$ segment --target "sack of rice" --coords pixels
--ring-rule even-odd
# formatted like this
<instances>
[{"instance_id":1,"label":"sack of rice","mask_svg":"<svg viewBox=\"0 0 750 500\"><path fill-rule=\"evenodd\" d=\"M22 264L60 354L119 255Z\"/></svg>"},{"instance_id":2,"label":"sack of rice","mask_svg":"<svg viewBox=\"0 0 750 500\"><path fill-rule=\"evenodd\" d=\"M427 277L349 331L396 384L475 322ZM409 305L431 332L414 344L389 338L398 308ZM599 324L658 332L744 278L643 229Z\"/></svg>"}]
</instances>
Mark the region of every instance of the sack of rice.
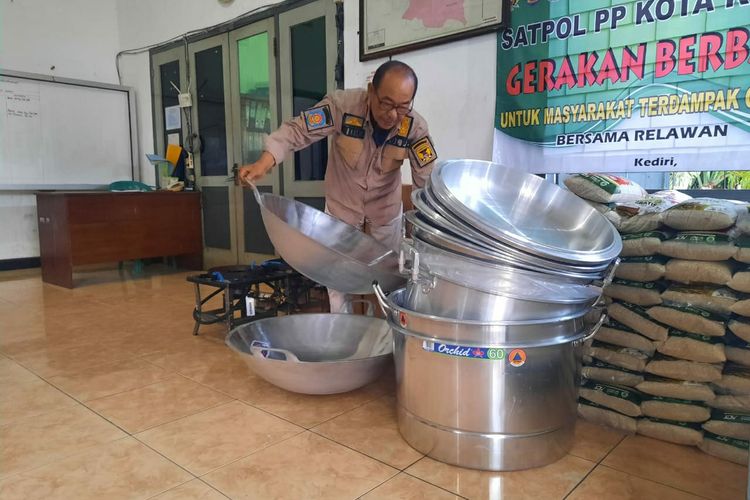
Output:
<instances>
[{"instance_id":1,"label":"sack of rice","mask_svg":"<svg viewBox=\"0 0 750 500\"><path fill-rule=\"evenodd\" d=\"M654 354L656 347L652 341L642 336L631 329L613 319L609 319L609 323L601 327L595 335L595 339L611 345L636 349L650 356Z\"/></svg>"},{"instance_id":2,"label":"sack of rice","mask_svg":"<svg viewBox=\"0 0 750 500\"><path fill-rule=\"evenodd\" d=\"M683 305L669 304L664 304L649 308L648 312L651 317L660 322L686 332L709 336L724 336L725 332L725 326L724 322L727 318L705 310Z\"/></svg>"},{"instance_id":3,"label":"sack of rice","mask_svg":"<svg viewBox=\"0 0 750 500\"><path fill-rule=\"evenodd\" d=\"M584 199L587 204L603 215L614 210L614 204L610 204L594 202L593 201Z\"/></svg>"},{"instance_id":4,"label":"sack of rice","mask_svg":"<svg viewBox=\"0 0 750 500\"><path fill-rule=\"evenodd\" d=\"M623 386L628 387L634 387L645 380L642 374L596 360L593 360L582 367L581 374L584 378L598 382Z\"/></svg>"},{"instance_id":5,"label":"sack of rice","mask_svg":"<svg viewBox=\"0 0 750 500\"><path fill-rule=\"evenodd\" d=\"M742 235L735 239L735 242L737 249L736 253L734 257L737 261L744 263L750 263L750 235Z\"/></svg>"},{"instance_id":6,"label":"sack of rice","mask_svg":"<svg viewBox=\"0 0 750 500\"><path fill-rule=\"evenodd\" d=\"M567 188L579 197L599 203L621 202L633 200L640 198L647 194L645 190L637 184L627 179L608 174L601 174L590 173L586 174L579 174L566 178L564 182Z\"/></svg>"},{"instance_id":7,"label":"sack of rice","mask_svg":"<svg viewBox=\"0 0 750 500\"><path fill-rule=\"evenodd\" d=\"M676 283L670 285L662 294L662 301L670 303L689 306L726 316L730 314L732 306L743 297L736 292L728 288L714 285L685 285Z\"/></svg>"},{"instance_id":8,"label":"sack of rice","mask_svg":"<svg viewBox=\"0 0 750 500\"><path fill-rule=\"evenodd\" d=\"M734 265L729 261L719 262L672 259L666 264L665 277L666 279L686 284L707 284L726 285L732 278Z\"/></svg>"},{"instance_id":9,"label":"sack of rice","mask_svg":"<svg viewBox=\"0 0 750 500\"><path fill-rule=\"evenodd\" d=\"M650 356L636 349L614 346L595 341L586 353L593 358L615 366L636 372L643 372Z\"/></svg>"},{"instance_id":10,"label":"sack of rice","mask_svg":"<svg viewBox=\"0 0 750 500\"><path fill-rule=\"evenodd\" d=\"M746 210L740 210L736 222L736 228L740 234L750 234L750 212L747 208Z\"/></svg>"},{"instance_id":11,"label":"sack of rice","mask_svg":"<svg viewBox=\"0 0 750 500\"><path fill-rule=\"evenodd\" d=\"M667 340L658 346L658 351L662 354L676 358L699 362L712 363L722 363L726 361L725 347L721 337L713 337L689 333L680 330L670 329L669 336Z\"/></svg>"},{"instance_id":12,"label":"sack of rice","mask_svg":"<svg viewBox=\"0 0 750 500\"><path fill-rule=\"evenodd\" d=\"M644 381L637 385L636 389L645 394L662 397L706 402L715 399L715 394L709 385L705 383L676 380L652 375L646 375Z\"/></svg>"},{"instance_id":13,"label":"sack of rice","mask_svg":"<svg viewBox=\"0 0 750 500\"><path fill-rule=\"evenodd\" d=\"M750 317L750 296L743 294L737 302L733 304L730 311L743 317Z\"/></svg>"},{"instance_id":14,"label":"sack of rice","mask_svg":"<svg viewBox=\"0 0 750 500\"><path fill-rule=\"evenodd\" d=\"M709 432L705 432L703 439L698 446L702 451L710 455L742 465L748 465L748 456L750 448L750 443L745 440L739 440L714 434Z\"/></svg>"},{"instance_id":15,"label":"sack of rice","mask_svg":"<svg viewBox=\"0 0 750 500\"><path fill-rule=\"evenodd\" d=\"M736 413L726 412L719 410L714 410L711 414L711 419L703 424L703 428L707 431L723 436L744 440L750 440L750 415Z\"/></svg>"},{"instance_id":16,"label":"sack of rice","mask_svg":"<svg viewBox=\"0 0 750 500\"><path fill-rule=\"evenodd\" d=\"M610 427L633 435L636 431L636 419L608 409L593 402L580 398L578 405L578 415L582 418L593 423Z\"/></svg>"},{"instance_id":17,"label":"sack of rice","mask_svg":"<svg viewBox=\"0 0 750 500\"><path fill-rule=\"evenodd\" d=\"M684 201L692 198L677 191L666 190L653 193L632 201L614 203L614 209L610 214L615 213L618 217L615 227L622 233L638 233L656 230L661 224L661 219L664 211Z\"/></svg>"},{"instance_id":18,"label":"sack of rice","mask_svg":"<svg viewBox=\"0 0 750 500\"><path fill-rule=\"evenodd\" d=\"M624 257L656 255L659 252L662 242L670 238L670 233L663 231L651 231L647 232L621 235L623 247L621 254Z\"/></svg>"},{"instance_id":19,"label":"sack of rice","mask_svg":"<svg viewBox=\"0 0 750 500\"><path fill-rule=\"evenodd\" d=\"M714 400L707 402L710 407L729 412L744 413L750 413L750 395L720 395L718 393Z\"/></svg>"},{"instance_id":20,"label":"sack of rice","mask_svg":"<svg viewBox=\"0 0 750 500\"><path fill-rule=\"evenodd\" d=\"M669 378L697 382L713 382L721 380L722 376L722 364L713 364L689 361L674 358L662 355L658 353L647 364L645 370L648 373Z\"/></svg>"},{"instance_id":21,"label":"sack of rice","mask_svg":"<svg viewBox=\"0 0 750 500\"><path fill-rule=\"evenodd\" d=\"M610 409L632 417L636 417L641 415L641 402L640 395L634 389L585 380L579 390L580 397L593 402Z\"/></svg>"},{"instance_id":22,"label":"sack of rice","mask_svg":"<svg viewBox=\"0 0 750 500\"><path fill-rule=\"evenodd\" d=\"M738 317L734 317L729 321L727 325L730 331L737 337L742 340L746 342L750 342L750 319L747 319Z\"/></svg>"},{"instance_id":23,"label":"sack of rice","mask_svg":"<svg viewBox=\"0 0 750 500\"><path fill-rule=\"evenodd\" d=\"M738 291L746 293L750 293L750 266L745 266L741 269L738 269L733 275L731 280L726 284L731 288Z\"/></svg>"},{"instance_id":24,"label":"sack of rice","mask_svg":"<svg viewBox=\"0 0 750 500\"><path fill-rule=\"evenodd\" d=\"M643 282L655 281L664 277L666 270L666 264L669 259L663 256L655 255L654 256L632 257L623 257L615 272L615 277L630 281Z\"/></svg>"},{"instance_id":25,"label":"sack of rice","mask_svg":"<svg viewBox=\"0 0 750 500\"><path fill-rule=\"evenodd\" d=\"M660 304L662 303L661 294L666 288L665 284L661 282L640 282L630 281L616 278L605 288L604 293L611 298L638 305L645 306Z\"/></svg>"},{"instance_id":26,"label":"sack of rice","mask_svg":"<svg viewBox=\"0 0 750 500\"><path fill-rule=\"evenodd\" d=\"M707 198L695 198L681 203L665 211L662 218L664 224L672 228L685 231L710 231L726 229L735 224L738 213L736 204L726 200Z\"/></svg>"},{"instance_id":27,"label":"sack of rice","mask_svg":"<svg viewBox=\"0 0 750 500\"><path fill-rule=\"evenodd\" d=\"M660 244L659 252L663 255L686 260L709 261L725 261L735 256L737 248L731 232L680 232Z\"/></svg>"},{"instance_id":28,"label":"sack of rice","mask_svg":"<svg viewBox=\"0 0 750 500\"><path fill-rule=\"evenodd\" d=\"M654 341L661 341L667 339L668 327L660 324L652 319L648 314L647 310L640 306L624 302L614 302L607 307L608 313L611 318L629 327L635 331Z\"/></svg>"},{"instance_id":29,"label":"sack of rice","mask_svg":"<svg viewBox=\"0 0 750 500\"><path fill-rule=\"evenodd\" d=\"M727 363L724 368L721 380L712 383L718 394L725 395L750 395L750 368L732 363Z\"/></svg>"},{"instance_id":30,"label":"sack of rice","mask_svg":"<svg viewBox=\"0 0 750 500\"><path fill-rule=\"evenodd\" d=\"M744 366L750 367L750 343L743 340L729 331L724 338L726 357L728 361Z\"/></svg>"},{"instance_id":31,"label":"sack of rice","mask_svg":"<svg viewBox=\"0 0 750 500\"><path fill-rule=\"evenodd\" d=\"M638 434L657 439L677 444L694 446L699 444L703 437L703 432L699 423L679 422L647 417L638 420L637 425L637 430Z\"/></svg>"},{"instance_id":32,"label":"sack of rice","mask_svg":"<svg viewBox=\"0 0 750 500\"><path fill-rule=\"evenodd\" d=\"M649 417L684 422L704 422L710 418L711 414L711 410L700 401L694 401L671 398L666 398L659 396L643 395L642 399L641 408L642 414Z\"/></svg>"}]
</instances>

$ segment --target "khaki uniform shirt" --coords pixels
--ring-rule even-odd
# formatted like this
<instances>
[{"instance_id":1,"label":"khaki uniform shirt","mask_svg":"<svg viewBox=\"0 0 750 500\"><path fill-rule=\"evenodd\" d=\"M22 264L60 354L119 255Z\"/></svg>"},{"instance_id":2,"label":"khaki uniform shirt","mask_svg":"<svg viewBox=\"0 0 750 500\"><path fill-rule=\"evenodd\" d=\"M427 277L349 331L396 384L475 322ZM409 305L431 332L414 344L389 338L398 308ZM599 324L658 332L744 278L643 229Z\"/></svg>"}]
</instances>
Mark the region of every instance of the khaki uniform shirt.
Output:
<instances>
[{"instance_id":1,"label":"khaki uniform shirt","mask_svg":"<svg viewBox=\"0 0 750 500\"><path fill-rule=\"evenodd\" d=\"M363 89L336 91L299 116L286 122L266 139L265 148L275 159L277 164L282 162L290 151L298 151L325 137L332 137L332 143L325 176L326 204L331 214L352 225L358 225L365 221L375 226L385 225L401 214L401 177L400 168L405 158L410 158L413 181L418 188L423 186L437 157L425 120L414 111L409 112L397 127L390 131L384 144L378 147L372 137L373 130L367 91Z\"/></svg>"}]
</instances>

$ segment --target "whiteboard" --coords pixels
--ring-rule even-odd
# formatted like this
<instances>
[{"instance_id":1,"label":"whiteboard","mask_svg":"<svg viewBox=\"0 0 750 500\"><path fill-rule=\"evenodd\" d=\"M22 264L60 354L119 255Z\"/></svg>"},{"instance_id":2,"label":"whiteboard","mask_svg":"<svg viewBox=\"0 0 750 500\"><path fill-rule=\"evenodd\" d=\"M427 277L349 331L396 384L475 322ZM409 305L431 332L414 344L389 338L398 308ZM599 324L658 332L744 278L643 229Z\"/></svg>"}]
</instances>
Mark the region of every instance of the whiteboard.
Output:
<instances>
[{"instance_id":1,"label":"whiteboard","mask_svg":"<svg viewBox=\"0 0 750 500\"><path fill-rule=\"evenodd\" d=\"M135 159L137 152L133 92L130 88L86 81L62 79L3 70L0 76L0 190L69 189L100 189L115 181L136 179Z\"/></svg>"}]
</instances>

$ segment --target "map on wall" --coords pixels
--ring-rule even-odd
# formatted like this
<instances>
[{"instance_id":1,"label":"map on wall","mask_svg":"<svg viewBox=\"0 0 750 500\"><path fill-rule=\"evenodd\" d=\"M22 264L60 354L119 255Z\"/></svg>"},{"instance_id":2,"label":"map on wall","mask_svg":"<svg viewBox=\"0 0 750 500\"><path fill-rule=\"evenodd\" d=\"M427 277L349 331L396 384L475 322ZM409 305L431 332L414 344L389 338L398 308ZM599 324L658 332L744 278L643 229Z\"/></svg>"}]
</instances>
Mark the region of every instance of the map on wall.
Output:
<instances>
[{"instance_id":1,"label":"map on wall","mask_svg":"<svg viewBox=\"0 0 750 500\"><path fill-rule=\"evenodd\" d=\"M360 60L372 59L497 30L508 21L507 0L360 0Z\"/></svg>"}]
</instances>

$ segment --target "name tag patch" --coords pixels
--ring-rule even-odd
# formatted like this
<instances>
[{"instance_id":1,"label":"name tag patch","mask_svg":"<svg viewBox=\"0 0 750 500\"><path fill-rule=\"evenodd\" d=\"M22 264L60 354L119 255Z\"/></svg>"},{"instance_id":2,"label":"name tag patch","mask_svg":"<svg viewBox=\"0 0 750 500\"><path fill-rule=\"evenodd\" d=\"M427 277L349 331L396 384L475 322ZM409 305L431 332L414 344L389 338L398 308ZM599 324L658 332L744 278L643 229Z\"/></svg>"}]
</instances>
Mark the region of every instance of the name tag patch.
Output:
<instances>
[{"instance_id":1,"label":"name tag patch","mask_svg":"<svg viewBox=\"0 0 750 500\"><path fill-rule=\"evenodd\" d=\"M303 112L303 116L308 133L318 130L325 129L333 126L333 120L329 105L327 105L311 108Z\"/></svg>"},{"instance_id":2,"label":"name tag patch","mask_svg":"<svg viewBox=\"0 0 750 500\"><path fill-rule=\"evenodd\" d=\"M419 167L424 167L438 158L437 154L429 137L425 136L414 143L411 148Z\"/></svg>"},{"instance_id":3,"label":"name tag patch","mask_svg":"<svg viewBox=\"0 0 750 500\"><path fill-rule=\"evenodd\" d=\"M364 122L364 118L354 115L348 114L344 114L343 118L343 122L341 130L342 134L346 136L361 139L365 138Z\"/></svg>"}]
</instances>

